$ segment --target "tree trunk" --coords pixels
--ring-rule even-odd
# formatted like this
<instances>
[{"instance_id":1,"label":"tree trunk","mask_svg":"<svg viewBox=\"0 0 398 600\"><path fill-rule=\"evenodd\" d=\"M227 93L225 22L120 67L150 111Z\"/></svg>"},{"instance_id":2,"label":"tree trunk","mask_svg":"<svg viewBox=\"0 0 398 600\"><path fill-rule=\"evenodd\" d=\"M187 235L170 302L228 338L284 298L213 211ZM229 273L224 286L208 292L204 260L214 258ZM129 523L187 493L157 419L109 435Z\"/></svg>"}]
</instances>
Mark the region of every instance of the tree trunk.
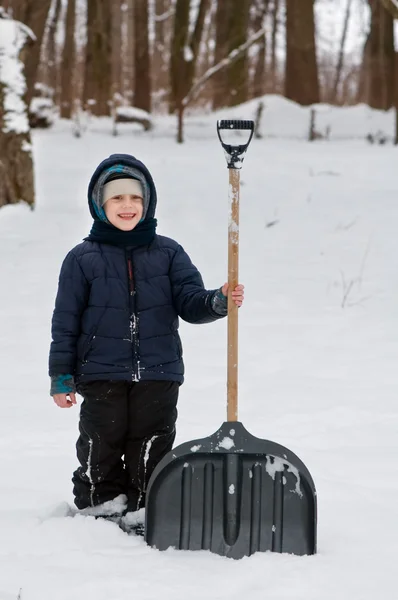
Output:
<instances>
[{"instance_id":1,"label":"tree trunk","mask_svg":"<svg viewBox=\"0 0 398 600\"><path fill-rule=\"evenodd\" d=\"M231 9L229 15L228 44L228 53L244 43L247 39L249 20L250 0L230 0ZM227 78L228 86L227 90L228 100L228 105L233 106L238 105L244 102L248 99L248 58L246 52L227 69Z\"/></svg>"},{"instance_id":2,"label":"tree trunk","mask_svg":"<svg viewBox=\"0 0 398 600\"><path fill-rule=\"evenodd\" d=\"M228 55L228 15L229 13L227 3L222 0L218 0L217 4L216 19L216 29L215 46L214 65L218 64L222 59ZM214 76L213 81L213 109L215 110L226 105L227 101L226 97L228 88L227 70L223 69Z\"/></svg>"},{"instance_id":3,"label":"tree trunk","mask_svg":"<svg viewBox=\"0 0 398 600\"><path fill-rule=\"evenodd\" d=\"M302 105L308 105L319 102L319 88L315 41L314 4L314 0L289 0L286 4L286 62L285 85L285 96L290 99Z\"/></svg>"},{"instance_id":4,"label":"tree trunk","mask_svg":"<svg viewBox=\"0 0 398 600\"><path fill-rule=\"evenodd\" d=\"M189 32L190 0L177 0L175 11L174 32L172 43L170 66L171 94L170 93L169 111L172 113L179 108L184 98L192 87L203 29L206 12L209 6L209 0L201 0L200 3L194 28L190 37Z\"/></svg>"},{"instance_id":5,"label":"tree trunk","mask_svg":"<svg viewBox=\"0 0 398 600\"><path fill-rule=\"evenodd\" d=\"M369 0L371 12L371 25L369 37L368 72L368 104L374 108L387 110L393 106L394 102L395 57L394 42L394 22L391 14L379 0Z\"/></svg>"},{"instance_id":6,"label":"tree trunk","mask_svg":"<svg viewBox=\"0 0 398 600\"><path fill-rule=\"evenodd\" d=\"M271 45L271 62L270 66L271 86L271 90L274 94L277 89L277 68L276 45L276 41L278 29L279 9L279 0L274 0L273 4L272 17L272 22Z\"/></svg>"},{"instance_id":7,"label":"tree trunk","mask_svg":"<svg viewBox=\"0 0 398 600\"><path fill-rule=\"evenodd\" d=\"M200 0L200 2L194 28L191 37L190 35L189 46L190 55L188 58L184 52L184 57L186 65L186 74L187 76L184 95L185 96L192 87L195 75L201 41L202 39L206 14L209 8L210 2L209 0Z\"/></svg>"},{"instance_id":8,"label":"tree trunk","mask_svg":"<svg viewBox=\"0 0 398 600\"><path fill-rule=\"evenodd\" d=\"M394 19L398 19L398 4L397 0L380 0L384 6L387 11L391 14Z\"/></svg>"},{"instance_id":9,"label":"tree trunk","mask_svg":"<svg viewBox=\"0 0 398 600\"><path fill-rule=\"evenodd\" d=\"M256 59L253 81L253 97L257 97L262 96L265 92L266 64L266 37L265 33L262 39L257 46L258 48L258 53ZM257 0L254 6L255 12L253 19L253 30L254 32L260 29L263 25L264 20L268 10L269 0Z\"/></svg>"},{"instance_id":10,"label":"tree trunk","mask_svg":"<svg viewBox=\"0 0 398 600\"><path fill-rule=\"evenodd\" d=\"M359 76L356 97L356 103L367 102L369 95L369 60L370 38L370 33L368 33L362 51L362 58L359 70Z\"/></svg>"},{"instance_id":11,"label":"tree trunk","mask_svg":"<svg viewBox=\"0 0 398 600\"><path fill-rule=\"evenodd\" d=\"M171 46L170 69L170 78L171 88L169 100L169 113L173 114L180 104L185 92L184 82L185 74L184 70L185 64L184 55L188 42L189 24L190 4L190 0L177 0L175 8L174 25L174 32Z\"/></svg>"},{"instance_id":12,"label":"tree trunk","mask_svg":"<svg viewBox=\"0 0 398 600\"><path fill-rule=\"evenodd\" d=\"M47 57L46 80L47 84L54 89L55 102L58 103L59 81L59 67L57 58L56 35L62 4L62 0L55 0L55 7L49 26L47 46Z\"/></svg>"},{"instance_id":13,"label":"tree trunk","mask_svg":"<svg viewBox=\"0 0 398 600\"><path fill-rule=\"evenodd\" d=\"M116 95L121 94L122 70L122 54L120 41L122 40L122 17L121 0L115 0L112 4L112 39L114 42L112 45L112 100L114 100Z\"/></svg>"},{"instance_id":14,"label":"tree trunk","mask_svg":"<svg viewBox=\"0 0 398 600\"><path fill-rule=\"evenodd\" d=\"M89 0L87 8L87 36L85 70L85 76L83 96L84 106L89 106L92 113L98 116L108 116L110 112L111 82L112 84L111 63L111 58L112 54L111 49L111 6L109 0ZM120 43L120 40L115 40L114 43Z\"/></svg>"},{"instance_id":15,"label":"tree trunk","mask_svg":"<svg viewBox=\"0 0 398 600\"><path fill-rule=\"evenodd\" d=\"M62 58L61 73L61 98L60 100L61 108L60 112L61 118L70 119L72 114L74 97L74 93L75 79L74 75L75 59L75 24L76 0L68 0L65 28L65 38Z\"/></svg>"},{"instance_id":16,"label":"tree trunk","mask_svg":"<svg viewBox=\"0 0 398 600\"><path fill-rule=\"evenodd\" d=\"M169 13L170 5L169 0L155 0L155 35L152 64L152 91L165 93L168 87L168 69L166 32L167 28L166 24L170 18Z\"/></svg>"},{"instance_id":17,"label":"tree trunk","mask_svg":"<svg viewBox=\"0 0 398 600\"><path fill-rule=\"evenodd\" d=\"M264 95L265 91L266 69L266 39L264 34L264 39L260 42L257 55L253 80L253 91L252 96L255 98Z\"/></svg>"},{"instance_id":18,"label":"tree trunk","mask_svg":"<svg viewBox=\"0 0 398 600\"><path fill-rule=\"evenodd\" d=\"M204 24L201 47L201 51L198 58L196 76L205 72L213 65L214 55L215 25L216 6L211 5ZM208 97L207 95L206 101L208 101Z\"/></svg>"},{"instance_id":19,"label":"tree trunk","mask_svg":"<svg viewBox=\"0 0 398 600\"><path fill-rule=\"evenodd\" d=\"M128 0L124 2L125 11L122 25L123 37L123 55L122 78L122 95L131 105L133 102L134 74L134 37L135 33L134 20L134 0Z\"/></svg>"},{"instance_id":20,"label":"tree trunk","mask_svg":"<svg viewBox=\"0 0 398 600\"><path fill-rule=\"evenodd\" d=\"M151 77L149 47L148 16L148 4L147 0L135 0L134 5L135 45L134 52L135 56L134 69L135 74L134 81L134 106L149 112L151 111Z\"/></svg>"},{"instance_id":21,"label":"tree trunk","mask_svg":"<svg viewBox=\"0 0 398 600\"><path fill-rule=\"evenodd\" d=\"M24 201L33 207L34 203L34 189L33 166L27 104L23 101L24 89L24 66L21 55L23 47L26 42L26 33L17 22L10 19L4 19L0 17L0 207L9 204ZM14 39L15 43L11 48L6 44L3 48L2 39ZM2 70L2 60L7 59L7 69ZM7 77L12 64L12 78Z\"/></svg>"},{"instance_id":22,"label":"tree trunk","mask_svg":"<svg viewBox=\"0 0 398 600\"><path fill-rule=\"evenodd\" d=\"M153 57L153 68L154 80L157 80L161 75L163 60L163 54L165 50L165 28L166 0L155 0L155 35Z\"/></svg>"},{"instance_id":23,"label":"tree trunk","mask_svg":"<svg viewBox=\"0 0 398 600\"><path fill-rule=\"evenodd\" d=\"M249 50L249 48L259 40L265 32L265 28L262 28L247 39L245 43L232 51L216 65L214 65L199 77L195 81L187 95L182 102L185 108L198 97L208 82L216 76L219 71L227 68L230 66Z\"/></svg>"},{"instance_id":24,"label":"tree trunk","mask_svg":"<svg viewBox=\"0 0 398 600\"><path fill-rule=\"evenodd\" d=\"M24 52L24 57L26 81L27 87L26 100L29 107L34 91L34 86L36 82L36 76L40 60L41 46L48 14L51 6L51 0L40 0L40 3L36 0L14 0L13 5L13 15L16 20L22 22L30 28L36 36L36 40L33 46L29 48L29 52Z\"/></svg>"},{"instance_id":25,"label":"tree trunk","mask_svg":"<svg viewBox=\"0 0 398 600\"><path fill-rule=\"evenodd\" d=\"M335 104L337 101L339 84L340 84L343 67L345 45L347 34L351 8L352 4L352 0L347 0L347 4L346 9L344 22L342 35L340 45L338 60L336 71L335 79L332 94L332 100Z\"/></svg>"}]
</instances>

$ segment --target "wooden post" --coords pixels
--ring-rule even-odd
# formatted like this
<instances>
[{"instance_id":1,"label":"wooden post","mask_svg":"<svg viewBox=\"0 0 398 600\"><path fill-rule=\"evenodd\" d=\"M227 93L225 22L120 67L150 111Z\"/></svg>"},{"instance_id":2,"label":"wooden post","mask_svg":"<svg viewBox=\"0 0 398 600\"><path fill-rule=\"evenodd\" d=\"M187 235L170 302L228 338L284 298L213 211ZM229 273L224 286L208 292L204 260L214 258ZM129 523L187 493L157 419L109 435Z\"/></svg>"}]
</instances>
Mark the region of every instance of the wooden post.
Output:
<instances>
[{"instance_id":1,"label":"wooden post","mask_svg":"<svg viewBox=\"0 0 398 600\"><path fill-rule=\"evenodd\" d=\"M316 137L315 132L315 120L316 112L314 108L311 108L310 115L310 120L309 135L308 140L310 141L314 141Z\"/></svg>"},{"instance_id":2,"label":"wooden post","mask_svg":"<svg viewBox=\"0 0 398 600\"><path fill-rule=\"evenodd\" d=\"M264 105L263 101L260 101L257 108L256 112L254 130L254 136L257 140L262 138L261 130L260 132L262 115L263 113Z\"/></svg>"},{"instance_id":3,"label":"wooden post","mask_svg":"<svg viewBox=\"0 0 398 600\"><path fill-rule=\"evenodd\" d=\"M395 108L395 135L394 144L397 145L398 145L398 103L397 106Z\"/></svg>"}]
</instances>

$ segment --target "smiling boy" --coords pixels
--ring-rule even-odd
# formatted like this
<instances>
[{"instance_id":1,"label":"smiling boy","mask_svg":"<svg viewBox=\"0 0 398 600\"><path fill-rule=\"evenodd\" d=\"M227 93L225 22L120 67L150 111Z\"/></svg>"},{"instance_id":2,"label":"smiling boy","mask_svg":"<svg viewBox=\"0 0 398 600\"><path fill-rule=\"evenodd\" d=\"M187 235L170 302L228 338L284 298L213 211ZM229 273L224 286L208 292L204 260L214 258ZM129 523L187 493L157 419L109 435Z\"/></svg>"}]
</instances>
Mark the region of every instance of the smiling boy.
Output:
<instances>
[{"instance_id":1,"label":"smiling boy","mask_svg":"<svg viewBox=\"0 0 398 600\"><path fill-rule=\"evenodd\" d=\"M52 322L52 340L49 359L51 394L58 407L67 408L76 404L76 390L83 398L80 413L77 455L80 465L73 475L75 505L83 511L94 510L97 516L127 515L145 506L146 487L155 466L172 447L175 437L178 391L184 379L182 347L178 331L180 317L190 323L205 324L226 316L228 283L215 290L205 290L201 276L182 247L174 240L156 234L156 190L151 174L142 162L130 155L118 154L105 159L97 168L90 181L88 192L89 209L94 220L90 236L68 253L62 265ZM243 285L238 285L231 295L239 307L243 301Z\"/></svg>"}]
</instances>

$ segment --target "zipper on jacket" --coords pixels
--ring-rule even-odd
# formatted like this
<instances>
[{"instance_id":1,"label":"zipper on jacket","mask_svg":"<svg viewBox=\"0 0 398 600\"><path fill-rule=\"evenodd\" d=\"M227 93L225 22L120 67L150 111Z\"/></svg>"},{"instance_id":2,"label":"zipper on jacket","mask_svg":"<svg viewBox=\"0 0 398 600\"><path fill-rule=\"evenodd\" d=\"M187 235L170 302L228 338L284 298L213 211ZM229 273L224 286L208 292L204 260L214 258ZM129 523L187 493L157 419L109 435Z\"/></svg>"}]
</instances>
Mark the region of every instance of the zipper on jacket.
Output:
<instances>
[{"instance_id":1,"label":"zipper on jacket","mask_svg":"<svg viewBox=\"0 0 398 600\"><path fill-rule=\"evenodd\" d=\"M133 381L139 381L140 377L138 345L138 320L135 309L135 293L133 269L132 252L126 251L127 257L127 267L128 271L129 291L130 325L130 340L132 345L133 375Z\"/></svg>"}]
</instances>

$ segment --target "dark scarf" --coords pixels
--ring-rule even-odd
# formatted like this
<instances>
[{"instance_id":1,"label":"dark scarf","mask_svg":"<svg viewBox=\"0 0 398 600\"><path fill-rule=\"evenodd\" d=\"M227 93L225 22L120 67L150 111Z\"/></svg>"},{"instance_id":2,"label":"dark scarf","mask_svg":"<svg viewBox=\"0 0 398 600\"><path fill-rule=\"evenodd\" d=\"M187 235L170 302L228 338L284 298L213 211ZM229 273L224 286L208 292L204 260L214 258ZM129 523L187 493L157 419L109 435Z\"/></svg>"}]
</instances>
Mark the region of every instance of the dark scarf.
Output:
<instances>
[{"instance_id":1,"label":"dark scarf","mask_svg":"<svg viewBox=\"0 0 398 600\"><path fill-rule=\"evenodd\" d=\"M110 224L97 220L94 221L92 228L88 237L84 238L87 241L93 241L108 244L125 248L127 247L147 245L154 239L156 231L157 221L155 218L149 218L138 224L132 231L123 231Z\"/></svg>"}]
</instances>

